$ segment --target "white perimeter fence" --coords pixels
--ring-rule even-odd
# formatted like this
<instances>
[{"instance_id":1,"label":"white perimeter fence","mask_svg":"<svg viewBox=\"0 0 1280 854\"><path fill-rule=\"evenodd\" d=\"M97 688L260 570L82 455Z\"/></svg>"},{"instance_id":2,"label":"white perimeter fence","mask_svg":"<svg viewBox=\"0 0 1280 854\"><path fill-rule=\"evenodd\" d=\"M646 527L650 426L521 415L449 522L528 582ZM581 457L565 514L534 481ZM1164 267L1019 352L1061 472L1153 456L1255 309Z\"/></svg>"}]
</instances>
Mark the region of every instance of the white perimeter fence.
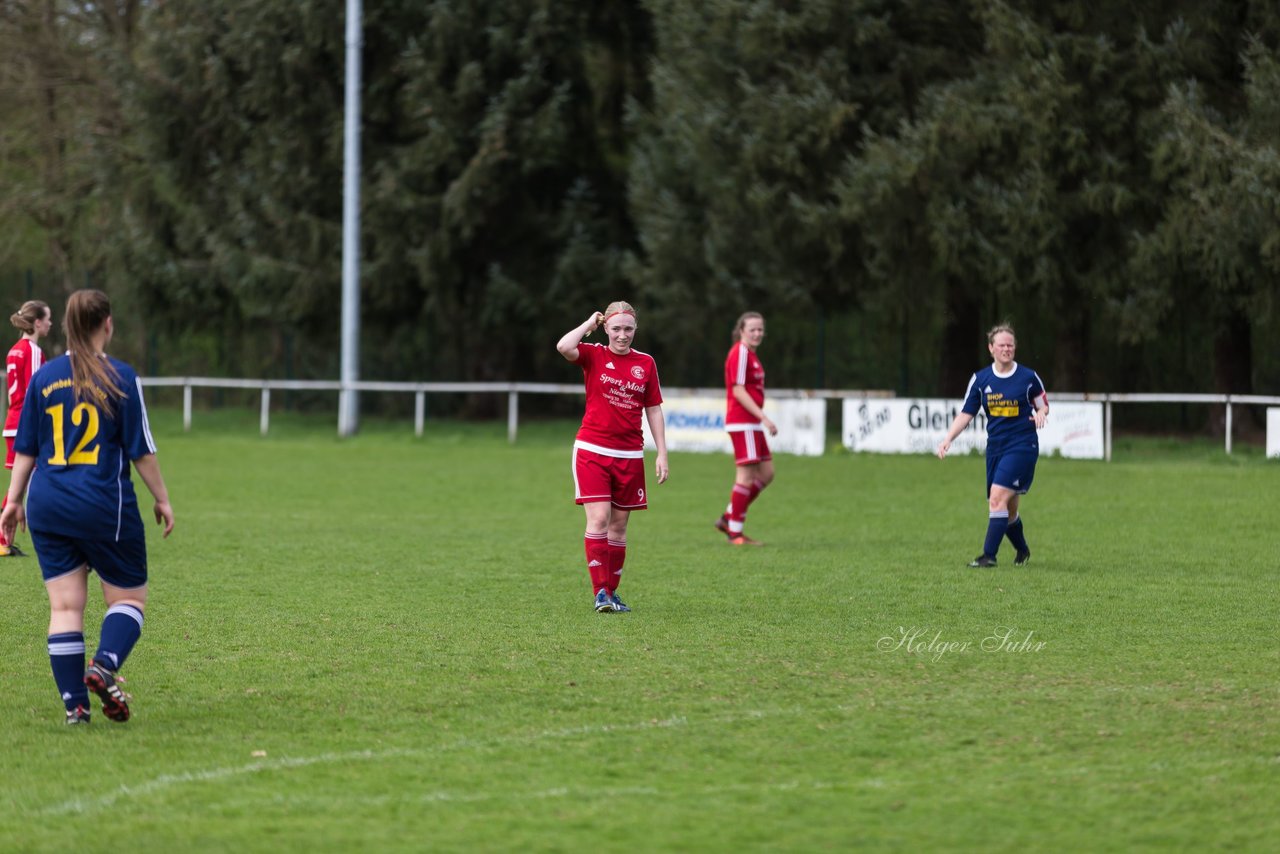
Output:
<instances>
[{"instance_id":1,"label":"white perimeter fence","mask_svg":"<svg viewBox=\"0 0 1280 854\"><path fill-rule=\"evenodd\" d=\"M346 395L352 392L370 392L415 395L414 428L416 437L424 434L426 394L486 393L507 395L508 440L513 443L518 439L519 399L521 394L583 395L582 384L425 382L419 383L363 381L344 384L338 381L269 380L176 377L172 378L143 378L143 386L183 388L183 428L191 430L193 415L193 388L256 390L261 393L260 432L265 436L269 429L271 395L273 391L329 391L337 394L339 413L345 404ZM1225 406L1225 452L1232 454L1233 405L1280 406L1280 396L1199 394L1131 393L1052 393L1050 401L1098 402L1103 405L1104 458L1110 461L1112 452L1112 407L1116 404L1183 403ZM769 389L769 398L780 400L868 400L896 398L893 392L867 390L827 390ZM1280 411L1268 410L1267 456L1280 456ZM723 397L724 389L664 387L664 397Z\"/></svg>"}]
</instances>

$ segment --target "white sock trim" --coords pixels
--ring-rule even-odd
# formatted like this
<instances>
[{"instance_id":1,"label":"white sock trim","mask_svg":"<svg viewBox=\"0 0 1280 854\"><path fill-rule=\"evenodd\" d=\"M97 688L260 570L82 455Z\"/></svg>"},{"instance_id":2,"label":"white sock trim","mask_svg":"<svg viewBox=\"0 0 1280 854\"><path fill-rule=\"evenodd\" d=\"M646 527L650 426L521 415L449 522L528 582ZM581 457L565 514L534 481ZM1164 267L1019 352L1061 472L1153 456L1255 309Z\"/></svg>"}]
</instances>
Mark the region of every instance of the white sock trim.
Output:
<instances>
[{"instance_id":1,"label":"white sock trim","mask_svg":"<svg viewBox=\"0 0 1280 854\"><path fill-rule=\"evenodd\" d=\"M117 604L108 608L104 618L116 614L122 614L132 618L137 623L140 628L143 626L144 618L143 612L135 606L127 604Z\"/></svg>"}]
</instances>

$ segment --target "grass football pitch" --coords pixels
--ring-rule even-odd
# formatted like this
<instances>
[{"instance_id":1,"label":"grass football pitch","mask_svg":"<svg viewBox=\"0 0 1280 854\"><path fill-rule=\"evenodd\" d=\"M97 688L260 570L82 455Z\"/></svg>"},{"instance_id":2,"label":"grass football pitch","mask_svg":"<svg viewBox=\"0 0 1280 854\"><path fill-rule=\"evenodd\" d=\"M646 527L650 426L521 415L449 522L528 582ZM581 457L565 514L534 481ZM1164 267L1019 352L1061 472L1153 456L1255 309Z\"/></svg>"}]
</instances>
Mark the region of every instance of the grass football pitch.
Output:
<instances>
[{"instance_id":1,"label":"grass football pitch","mask_svg":"<svg viewBox=\"0 0 1280 854\"><path fill-rule=\"evenodd\" d=\"M650 484L651 510L633 515L623 593L633 614L595 615L582 556L583 512L573 505L568 455L575 424L530 425L510 447L499 425L431 425L421 440L405 424L369 426L357 439L338 441L329 424L276 418L270 437L257 437L253 419L201 418L189 435L166 411L152 414L179 524L168 542L149 532L152 584L143 638L123 670L135 715L126 725L106 721L96 704L90 727L65 727L45 652L47 605L34 558L0 561L3 741L0 851L119 847L142 851L664 851L1269 849L1280 830L1280 668L1276 534L1280 465L1253 455L1119 446L1115 463L1042 459L1023 510L1034 561L1016 570L1006 541L998 570L968 570L986 527L982 459L852 455L833 447L824 458L779 457L777 481L752 508L747 529L768 546L734 550L711 526L728 497L733 467L728 457L674 454L668 484ZM93 650L103 606L94 593L86 631Z\"/></svg>"}]
</instances>

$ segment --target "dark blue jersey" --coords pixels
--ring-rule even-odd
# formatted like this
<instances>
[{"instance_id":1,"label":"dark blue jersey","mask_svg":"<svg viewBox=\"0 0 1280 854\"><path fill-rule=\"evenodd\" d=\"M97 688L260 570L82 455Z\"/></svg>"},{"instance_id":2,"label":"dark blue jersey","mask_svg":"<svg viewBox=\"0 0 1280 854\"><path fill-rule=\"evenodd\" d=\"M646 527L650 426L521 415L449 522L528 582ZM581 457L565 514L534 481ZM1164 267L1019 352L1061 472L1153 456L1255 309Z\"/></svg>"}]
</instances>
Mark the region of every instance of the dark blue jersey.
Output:
<instances>
[{"instance_id":1,"label":"dark blue jersey","mask_svg":"<svg viewBox=\"0 0 1280 854\"><path fill-rule=\"evenodd\" d=\"M1041 380L1034 370L1014 362L1012 372L1006 376L997 375L994 365L981 369L972 376L965 395L962 411L975 416L981 408L987 417L987 453L1001 453L1021 446L1038 452L1037 431L1032 417L1036 401L1041 398L1047 406L1047 395Z\"/></svg>"},{"instance_id":2,"label":"dark blue jersey","mask_svg":"<svg viewBox=\"0 0 1280 854\"><path fill-rule=\"evenodd\" d=\"M35 457L35 466L28 490L26 512L29 526L32 530L91 540L115 540L144 534L131 474L130 461L155 452L139 379L129 364L109 358L125 396L107 407L105 399L95 393L77 401L71 382L72 374L70 357L64 355L45 364L33 377L28 388L14 446L15 452Z\"/></svg>"}]
</instances>

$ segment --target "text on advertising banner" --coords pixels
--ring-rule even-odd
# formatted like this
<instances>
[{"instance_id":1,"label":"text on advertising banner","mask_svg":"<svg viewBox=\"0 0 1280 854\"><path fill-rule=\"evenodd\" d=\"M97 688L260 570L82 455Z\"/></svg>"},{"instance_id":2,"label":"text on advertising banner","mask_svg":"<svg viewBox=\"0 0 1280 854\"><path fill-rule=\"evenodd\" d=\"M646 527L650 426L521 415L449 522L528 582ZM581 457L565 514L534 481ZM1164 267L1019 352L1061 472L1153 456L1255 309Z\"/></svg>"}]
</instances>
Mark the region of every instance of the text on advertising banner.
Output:
<instances>
[{"instance_id":1,"label":"text on advertising banner","mask_svg":"<svg viewBox=\"0 0 1280 854\"><path fill-rule=\"evenodd\" d=\"M724 426L725 398L705 396L679 396L666 398L663 403L666 442L669 451L714 452L732 454L732 445ZM772 452L809 456L823 455L825 443L826 401L822 399L788 399L766 399L764 411L778 428L778 435L766 437ZM642 422L646 449L654 448L646 417Z\"/></svg>"},{"instance_id":2,"label":"text on advertising banner","mask_svg":"<svg viewBox=\"0 0 1280 854\"><path fill-rule=\"evenodd\" d=\"M898 399L845 399L842 414L842 444L854 452L901 453L933 453L946 434L961 405L959 400L902 398ZM1038 432L1041 455L1059 454L1068 458L1100 459L1104 458L1103 407L1100 402L1055 402L1051 399L1048 420L1044 428ZM953 440L949 454L962 454L972 451L984 452L986 443L986 416L980 410L963 432Z\"/></svg>"}]
</instances>

